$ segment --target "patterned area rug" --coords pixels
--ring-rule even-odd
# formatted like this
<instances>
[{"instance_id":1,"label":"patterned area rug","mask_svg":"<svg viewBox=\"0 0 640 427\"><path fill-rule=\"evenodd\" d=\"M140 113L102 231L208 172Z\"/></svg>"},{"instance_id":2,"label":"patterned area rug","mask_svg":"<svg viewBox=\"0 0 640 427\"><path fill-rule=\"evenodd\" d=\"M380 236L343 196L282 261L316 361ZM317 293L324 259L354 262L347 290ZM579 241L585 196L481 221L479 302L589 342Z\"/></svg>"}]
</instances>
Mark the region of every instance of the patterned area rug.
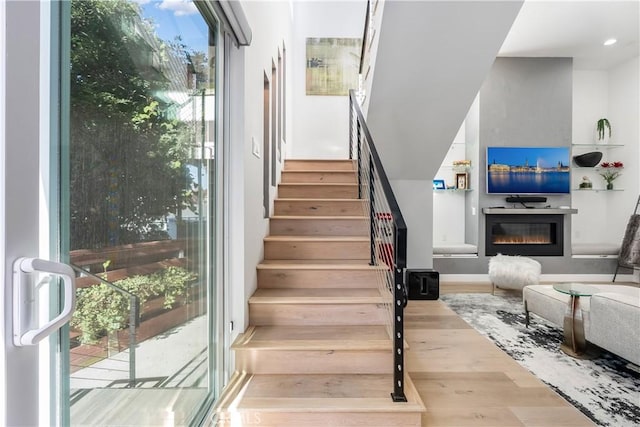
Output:
<instances>
[{"instance_id":1,"label":"patterned area rug","mask_svg":"<svg viewBox=\"0 0 640 427\"><path fill-rule=\"evenodd\" d=\"M570 357L561 351L562 333L561 329L542 318L532 314L530 328L525 328L525 318L521 297L514 295L495 296L481 293L477 294L446 294L439 298L475 329L487 337L519 363L551 387L573 405L600 426L621 427L632 427L640 426L640 373L633 370L634 366L630 365L623 359L603 350L599 358L591 360L581 360Z\"/></svg>"}]
</instances>

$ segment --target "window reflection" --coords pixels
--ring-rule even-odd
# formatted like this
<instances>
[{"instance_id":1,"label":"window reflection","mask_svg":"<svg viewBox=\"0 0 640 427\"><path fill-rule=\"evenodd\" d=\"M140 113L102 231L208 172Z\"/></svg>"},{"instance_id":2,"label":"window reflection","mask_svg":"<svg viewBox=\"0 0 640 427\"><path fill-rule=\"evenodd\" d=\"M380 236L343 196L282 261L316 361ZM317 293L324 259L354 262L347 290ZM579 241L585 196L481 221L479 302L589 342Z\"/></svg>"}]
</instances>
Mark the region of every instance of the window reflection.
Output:
<instances>
[{"instance_id":1,"label":"window reflection","mask_svg":"<svg viewBox=\"0 0 640 427\"><path fill-rule=\"evenodd\" d=\"M127 425L152 425L164 423L160 417L170 409L185 423L210 392L210 354L207 318L212 278L215 184L215 31L211 30L192 2L180 1L72 0L71 5L69 198L71 263L85 271L78 280L78 308L71 325L71 354L72 424L116 423L128 413L102 413L103 402L121 399L127 405L137 405L138 420L127 418ZM144 388L163 395L136 401L125 393L128 388ZM168 398L182 388L202 389L201 394Z\"/></svg>"}]
</instances>

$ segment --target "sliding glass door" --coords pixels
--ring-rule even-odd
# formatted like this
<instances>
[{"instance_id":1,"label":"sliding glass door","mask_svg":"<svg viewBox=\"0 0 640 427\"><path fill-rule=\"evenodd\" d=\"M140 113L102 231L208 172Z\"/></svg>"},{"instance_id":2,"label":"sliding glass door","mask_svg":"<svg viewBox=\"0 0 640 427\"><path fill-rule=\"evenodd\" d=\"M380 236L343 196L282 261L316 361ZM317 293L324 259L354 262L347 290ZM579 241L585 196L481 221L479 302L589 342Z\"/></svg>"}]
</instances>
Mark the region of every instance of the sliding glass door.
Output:
<instances>
[{"instance_id":1,"label":"sliding glass door","mask_svg":"<svg viewBox=\"0 0 640 427\"><path fill-rule=\"evenodd\" d=\"M221 95L223 45L218 21L206 3L186 1L74 0L56 2L9 2L0 6L0 27L8 37L1 44L9 59L0 70L10 87L2 107L3 119L11 123L3 133L2 166L10 165L2 177L4 253L3 271L8 285L18 256L37 257L70 265L75 279L76 308L68 324L41 343L15 343L6 338L0 364L8 373L0 404L0 425L194 425L201 421L220 389L222 296L222 190ZM26 269L22 273L37 303L31 304L43 320L69 300L55 278ZM13 330L9 303L4 303L2 312L9 337ZM2 298L12 300L10 286Z\"/></svg>"},{"instance_id":2,"label":"sliding glass door","mask_svg":"<svg viewBox=\"0 0 640 427\"><path fill-rule=\"evenodd\" d=\"M194 2L141 2L129 0L70 0L69 144L66 159L69 181L62 184L64 206L68 217L68 260L78 273L77 307L68 331L69 361L70 421L72 425L184 425L195 421L204 403L211 400L215 379L217 299L216 206L217 113L216 90L218 79L218 23L205 20Z\"/></svg>"}]
</instances>

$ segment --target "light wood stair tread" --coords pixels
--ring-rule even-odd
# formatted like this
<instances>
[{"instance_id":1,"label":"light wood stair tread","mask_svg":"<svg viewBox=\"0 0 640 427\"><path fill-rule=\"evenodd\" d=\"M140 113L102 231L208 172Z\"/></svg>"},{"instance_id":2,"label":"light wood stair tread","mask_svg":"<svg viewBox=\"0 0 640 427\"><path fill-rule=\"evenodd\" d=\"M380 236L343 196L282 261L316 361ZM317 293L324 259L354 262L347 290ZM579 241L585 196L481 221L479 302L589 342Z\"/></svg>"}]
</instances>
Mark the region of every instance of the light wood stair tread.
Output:
<instances>
[{"instance_id":1,"label":"light wood stair tread","mask_svg":"<svg viewBox=\"0 0 640 427\"><path fill-rule=\"evenodd\" d=\"M335 187L344 186L348 186L353 187L359 185L356 183L342 183L320 182L306 182L286 183L282 183L282 182L278 184L281 186L311 186L309 187L317 186L337 186Z\"/></svg>"},{"instance_id":2,"label":"light wood stair tread","mask_svg":"<svg viewBox=\"0 0 640 427\"><path fill-rule=\"evenodd\" d=\"M368 220L368 217L363 215L361 216L341 216L337 215L327 216L319 216L297 215L274 215L270 217L270 219L281 220L336 220L340 221L345 220Z\"/></svg>"},{"instance_id":3,"label":"light wood stair tread","mask_svg":"<svg viewBox=\"0 0 640 427\"><path fill-rule=\"evenodd\" d=\"M278 197L275 201L284 202L298 202L302 203L325 202L350 203L357 202L365 202L369 199L347 198L294 198Z\"/></svg>"},{"instance_id":4,"label":"light wood stair tread","mask_svg":"<svg viewBox=\"0 0 640 427\"><path fill-rule=\"evenodd\" d=\"M380 294L379 290L375 288L293 288L290 289L270 288L263 289L259 288L249 299L249 304L366 304L371 303L378 304L386 302Z\"/></svg>"},{"instance_id":5,"label":"light wood stair tread","mask_svg":"<svg viewBox=\"0 0 640 427\"><path fill-rule=\"evenodd\" d=\"M342 174L347 173L352 174L356 174L357 172L356 170L352 170L320 169L292 169L288 168L284 170L283 171L283 172L290 173L306 173L310 172L313 173L340 173Z\"/></svg>"},{"instance_id":6,"label":"light wood stair tread","mask_svg":"<svg viewBox=\"0 0 640 427\"><path fill-rule=\"evenodd\" d=\"M315 374L299 375L295 374L278 375L269 374L265 375L254 375L247 383L243 397L237 404L236 409L257 409L265 411L308 412L349 412L354 411L389 412L423 411L424 407L412 384L407 387L411 380L405 380L408 402L393 402L389 396L389 386L392 382L392 375L384 374L332 375Z\"/></svg>"},{"instance_id":7,"label":"light wood stair tread","mask_svg":"<svg viewBox=\"0 0 640 427\"><path fill-rule=\"evenodd\" d=\"M331 270L338 269L349 270L353 269L381 271L387 271L388 267L381 265L372 266L365 260L360 261L347 259L319 259L297 260L272 259L268 260L264 260L256 267L259 269L299 269L322 270Z\"/></svg>"},{"instance_id":8,"label":"light wood stair tread","mask_svg":"<svg viewBox=\"0 0 640 427\"><path fill-rule=\"evenodd\" d=\"M295 326L267 325L250 327L233 345L232 349L289 350L345 350L356 351L391 350L391 340L385 326L353 326L347 325L315 326L311 328L307 326Z\"/></svg>"},{"instance_id":9,"label":"light wood stair tread","mask_svg":"<svg viewBox=\"0 0 640 427\"><path fill-rule=\"evenodd\" d=\"M291 241L297 241L304 242L302 241L321 242L361 242L365 241L367 242L370 240L368 236L301 236L275 235L271 235L264 238L265 242L270 241L280 241L284 242Z\"/></svg>"}]
</instances>

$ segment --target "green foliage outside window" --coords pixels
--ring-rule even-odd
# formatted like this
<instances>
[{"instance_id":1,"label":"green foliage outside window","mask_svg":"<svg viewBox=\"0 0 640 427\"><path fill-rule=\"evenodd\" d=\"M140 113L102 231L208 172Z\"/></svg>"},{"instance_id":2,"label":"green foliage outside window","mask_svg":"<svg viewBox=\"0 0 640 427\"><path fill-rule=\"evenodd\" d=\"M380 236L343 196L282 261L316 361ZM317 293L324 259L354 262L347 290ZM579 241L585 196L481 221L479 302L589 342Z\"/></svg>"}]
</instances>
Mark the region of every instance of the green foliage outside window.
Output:
<instances>
[{"instance_id":1,"label":"green foliage outside window","mask_svg":"<svg viewBox=\"0 0 640 427\"><path fill-rule=\"evenodd\" d=\"M128 326L130 310L131 310L129 298L103 283L77 290L77 305L70 325L81 332L80 343L89 344L97 342L100 338L112 332L123 329ZM170 309L175 305L178 297L186 296L189 288L196 276L182 267L169 267L158 272L148 275L138 275L114 282L114 285L135 295L139 298L141 307L150 299L160 296L164 297L164 309Z\"/></svg>"},{"instance_id":2,"label":"green foliage outside window","mask_svg":"<svg viewBox=\"0 0 640 427\"><path fill-rule=\"evenodd\" d=\"M198 130L195 121L178 115L185 110L186 101L195 91L189 79L189 69L197 82L206 81L207 61L205 54L187 51L187 47L178 41L166 42L158 38L152 23L142 18L140 7L136 2L124 0L96 1L71 1L70 127L69 131L70 181L71 250L94 248L168 238L162 226L170 213L179 219L183 209L196 210L193 201L198 190L187 166L189 151L193 147Z\"/></svg>"}]
</instances>

